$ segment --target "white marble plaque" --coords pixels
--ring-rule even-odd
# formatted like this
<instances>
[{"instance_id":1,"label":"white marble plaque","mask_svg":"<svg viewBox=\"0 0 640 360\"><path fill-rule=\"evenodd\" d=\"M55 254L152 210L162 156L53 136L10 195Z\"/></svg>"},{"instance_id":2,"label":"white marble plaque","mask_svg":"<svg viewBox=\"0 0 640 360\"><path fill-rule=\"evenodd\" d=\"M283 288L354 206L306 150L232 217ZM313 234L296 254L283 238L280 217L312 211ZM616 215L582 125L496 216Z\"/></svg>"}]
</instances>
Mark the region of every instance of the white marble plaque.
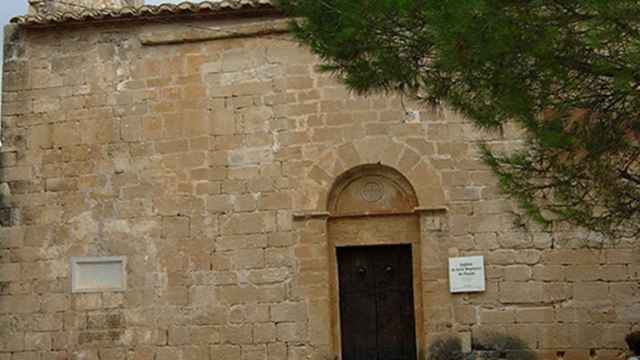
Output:
<instances>
[{"instance_id":1,"label":"white marble plaque","mask_svg":"<svg viewBox=\"0 0 640 360\"><path fill-rule=\"evenodd\" d=\"M71 257L71 270L72 292L76 293L81 292L126 291L126 257L112 256L110 257Z\"/></svg>"},{"instance_id":2,"label":"white marble plaque","mask_svg":"<svg viewBox=\"0 0 640 360\"><path fill-rule=\"evenodd\" d=\"M457 257L449 258L449 278L450 292L452 293L471 292L480 292L485 291L485 281L484 260L484 256L472 256L468 257Z\"/></svg>"}]
</instances>

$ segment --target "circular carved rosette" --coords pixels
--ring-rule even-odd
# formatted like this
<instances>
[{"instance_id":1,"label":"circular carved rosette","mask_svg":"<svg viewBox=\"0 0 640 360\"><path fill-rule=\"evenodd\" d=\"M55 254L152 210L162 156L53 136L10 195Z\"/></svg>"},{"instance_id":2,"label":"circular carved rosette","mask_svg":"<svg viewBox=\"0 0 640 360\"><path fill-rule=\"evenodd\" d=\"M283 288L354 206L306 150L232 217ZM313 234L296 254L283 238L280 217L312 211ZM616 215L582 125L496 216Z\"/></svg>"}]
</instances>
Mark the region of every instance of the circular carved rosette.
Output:
<instances>
[{"instance_id":1,"label":"circular carved rosette","mask_svg":"<svg viewBox=\"0 0 640 360\"><path fill-rule=\"evenodd\" d=\"M375 181L367 181L363 186L360 193L363 200L370 202L376 202L380 200L384 197L384 185L379 182Z\"/></svg>"}]
</instances>

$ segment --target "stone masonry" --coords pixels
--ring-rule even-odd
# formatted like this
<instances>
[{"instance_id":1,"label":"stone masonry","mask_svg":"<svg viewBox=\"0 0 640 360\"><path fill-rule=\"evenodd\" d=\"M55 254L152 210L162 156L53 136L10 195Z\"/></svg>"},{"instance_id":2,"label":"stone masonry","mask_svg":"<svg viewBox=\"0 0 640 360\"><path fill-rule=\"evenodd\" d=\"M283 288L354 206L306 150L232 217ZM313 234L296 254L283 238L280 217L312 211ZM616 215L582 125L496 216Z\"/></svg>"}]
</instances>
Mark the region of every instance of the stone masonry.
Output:
<instances>
[{"instance_id":1,"label":"stone masonry","mask_svg":"<svg viewBox=\"0 0 640 360\"><path fill-rule=\"evenodd\" d=\"M0 360L175 360L324 360L338 357L333 316L331 245L364 222L362 229L375 229L376 218L333 220L327 202L340 174L364 164L381 164L402 174L414 189L418 207L415 237L420 247L418 278L421 357L429 340L446 333L460 335L468 348L474 336L491 331L519 336L544 359L615 359L623 357L625 333L640 329L640 255L636 241L609 242L583 231L559 226L549 231L528 222L500 191L496 179L480 159L476 145L481 139L502 150L521 145L519 129L507 127L500 133L484 133L447 108L431 108L394 96L359 97L351 94L330 75L316 71L317 59L283 32L279 15L234 17L202 17L197 20L169 15L160 21L132 18L126 21L36 27L11 25L6 27L2 103L3 144L0 153ZM127 256L127 291L121 292L71 293L69 259L73 256ZM470 294L449 294L446 258L460 255L485 255L487 291ZM391 224L362 234L379 235L400 222L381 219Z\"/></svg>"}]
</instances>

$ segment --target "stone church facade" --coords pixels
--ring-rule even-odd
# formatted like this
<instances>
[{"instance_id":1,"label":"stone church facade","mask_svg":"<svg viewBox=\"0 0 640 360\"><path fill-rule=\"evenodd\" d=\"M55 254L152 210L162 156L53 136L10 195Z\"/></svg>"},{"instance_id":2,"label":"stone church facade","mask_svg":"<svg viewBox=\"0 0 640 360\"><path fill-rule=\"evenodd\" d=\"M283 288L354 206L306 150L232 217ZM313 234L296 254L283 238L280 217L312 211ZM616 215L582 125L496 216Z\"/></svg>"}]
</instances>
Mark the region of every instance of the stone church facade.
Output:
<instances>
[{"instance_id":1,"label":"stone church facade","mask_svg":"<svg viewBox=\"0 0 640 360\"><path fill-rule=\"evenodd\" d=\"M266 0L249 0L147 7L136 1L33 1L30 15L16 18L6 27L2 100L3 143L0 153L0 360L107 359L316 360L348 358L343 354L366 353L381 360L385 351L399 351L422 359L431 340L447 334L459 336L467 350L485 333L509 334L523 340L544 359L611 359L623 357L625 333L640 329L640 255L633 241L605 242L582 231L559 226L550 231L529 223L500 191L497 180L479 158L476 143L484 141L505 150L521 144L519 129L505 128L501 133L484 133L447 108L430 108L393 95L356 97L330 76L315 70L319 61L287 34L287 20ZM464 256L484 256L485 291L452 293L449 288L449 258ZM100 287L115 278L117 288Z\"/></svg>"}]
</instances>

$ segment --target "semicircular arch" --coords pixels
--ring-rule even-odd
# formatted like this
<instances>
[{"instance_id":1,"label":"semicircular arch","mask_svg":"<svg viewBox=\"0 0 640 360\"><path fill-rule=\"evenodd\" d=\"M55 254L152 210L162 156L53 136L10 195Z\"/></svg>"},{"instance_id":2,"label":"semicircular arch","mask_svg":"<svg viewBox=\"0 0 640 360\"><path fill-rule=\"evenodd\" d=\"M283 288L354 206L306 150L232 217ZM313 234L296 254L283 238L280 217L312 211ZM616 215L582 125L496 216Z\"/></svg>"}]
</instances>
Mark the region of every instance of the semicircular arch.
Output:
<instances>
[{"instance_id":1,"label":"semicircular arch","mask_svg":"<svg viewBox=\"0 0 640 360\"><path fill-rule=\"evenodd\" d=\"M408 213L413 211L418 205L416 193L409 181L398 171L391 167L379 164L367 164L354 167L337 177L328 195L327 202L327 211L333 216L358 215L387 214Z\"/></svg>"},{"instance_id":2,"label":"semicircular arch","mask_svg":"<svg viewBox=\"0 0 640 360\"><path fill-rule=\"evenodd\" d=\"M431 163L428 157L429 146L419 139L405 142L390 139L386 137L377 137L345 142L315 154L313 162L307 166L303 176L295 178L296 185L300 190L293 202L297 208L306 211L332 212L329 206L330 194L339 183L342 176L359 167L377 165L389 167L402 176L413 188L417 203L422 207L433 207L444 206L446 200L440 173Z\"/></svg>"}]
</instances>

